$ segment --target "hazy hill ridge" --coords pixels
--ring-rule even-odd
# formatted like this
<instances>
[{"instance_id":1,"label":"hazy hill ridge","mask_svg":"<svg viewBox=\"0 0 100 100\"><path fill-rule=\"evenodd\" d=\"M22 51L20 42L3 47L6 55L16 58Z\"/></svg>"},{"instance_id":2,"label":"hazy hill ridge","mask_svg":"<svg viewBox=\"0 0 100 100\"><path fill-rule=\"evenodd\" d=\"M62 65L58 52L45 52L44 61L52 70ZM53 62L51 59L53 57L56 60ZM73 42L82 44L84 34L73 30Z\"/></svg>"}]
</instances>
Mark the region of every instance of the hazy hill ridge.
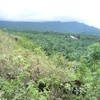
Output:
<instances>
[{"instance_id":1,"label":"hazy hill ridge","mask_svg":"<svg viewBox=\"0 0 100 100\"><path fill-rule=\"evenodd\" d=\"M100 35L100 29L99 29L95 27L86 25L86 24L73 21L71 22L62 22L58 21L44 22L16 22L4 21L0 21L0 28L15 29L27 29L36 30L51 31L66 32L75 33L79 33L84 32L90 34Z\"/></svg>"}]
</instances>

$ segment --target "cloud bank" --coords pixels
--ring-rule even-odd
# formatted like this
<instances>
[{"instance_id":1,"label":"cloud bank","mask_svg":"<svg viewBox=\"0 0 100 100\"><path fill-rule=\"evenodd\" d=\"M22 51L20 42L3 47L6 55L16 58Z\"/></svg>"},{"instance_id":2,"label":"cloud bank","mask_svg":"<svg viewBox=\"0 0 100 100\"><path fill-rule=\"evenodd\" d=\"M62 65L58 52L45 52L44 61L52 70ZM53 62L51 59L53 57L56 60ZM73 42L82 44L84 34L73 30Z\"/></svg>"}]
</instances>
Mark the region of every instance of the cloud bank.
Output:
<instances>
[{"instance_id":1,"label":"cloud bank","mask_svg":"<svg viewBox=\"0 0 100 100\"><path fill-rule=\"evenodd\" d=\"M85 23L89 25L94 26L100 28L100 17L99 10L100 8L99 3L100 1L98 0L0 0L0 20L17 21L77 21Z\"/></svg>"}]
</instances>

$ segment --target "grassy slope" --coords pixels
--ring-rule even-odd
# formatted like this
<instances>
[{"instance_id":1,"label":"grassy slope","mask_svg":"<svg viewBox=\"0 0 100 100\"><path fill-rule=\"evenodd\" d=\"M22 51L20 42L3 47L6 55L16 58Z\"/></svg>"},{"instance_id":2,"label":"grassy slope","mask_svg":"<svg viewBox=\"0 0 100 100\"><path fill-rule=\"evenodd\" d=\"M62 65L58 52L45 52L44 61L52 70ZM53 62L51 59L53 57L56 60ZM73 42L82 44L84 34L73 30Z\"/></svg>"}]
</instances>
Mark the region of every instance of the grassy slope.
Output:
<instances>
[{"instance_id":1,"label":"grassy slope","mask_svg":"<svg viewBox=\"0 0 100 100\"><path fill-rule=\"evenodd\" d=\"M42 91L41 87L39 87L39 85L42 81L43 84L48 84L47 87L47 89L49 85L50 87L50 91L53 91L52 97L51 97L52 99L56 91L54 91L54 89L62 83L69 80L69 76L70 77L68 73L71 73L71 68L73 67L73 63L75 66L75 62L68 62L69 70L66 68L60 68L55 57L51 60L49 59L41 49L41 48L34 43L30 42L29 40L24 37L16 37L12 35L8 35L8 34L2 32L1 34L0 32L0 95L1 100L6 100L7 97L7 100L25 100L29 98L32 100L34 99L37 100L39 99L42 100L41 98L45 98L43 100L46 100L47 97L50 96L51 93L42 93L38 92L38 90ZM62 57L61 59L64 63L66 66L66 63ZM27 91L27 87L28 85L28 89ZM51 84L53 86L50 86ZM37 93L38 97L36 95ZM28 93L26 92L29 91ZM67 78L66 76L67 74ZM34 48L31 48L32 47Z\"/></svg>"}]
</instances>

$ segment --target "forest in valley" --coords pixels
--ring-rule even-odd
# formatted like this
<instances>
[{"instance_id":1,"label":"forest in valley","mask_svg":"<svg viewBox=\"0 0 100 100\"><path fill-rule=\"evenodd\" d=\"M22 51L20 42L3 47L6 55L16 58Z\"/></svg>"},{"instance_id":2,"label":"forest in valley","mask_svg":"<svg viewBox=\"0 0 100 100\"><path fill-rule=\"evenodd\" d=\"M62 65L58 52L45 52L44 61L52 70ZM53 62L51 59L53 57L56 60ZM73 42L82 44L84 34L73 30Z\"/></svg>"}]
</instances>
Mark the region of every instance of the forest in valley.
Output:
<instances>
[{"instance_id":1,"label":"forest in valley","mask_svg":"<svg viewBox=\"0 0 100 100\"><path fill-rule=\"evenodd\" d=\"M60 32L48 31L28 30L8 29L2 28L4 29L0 29L0 100L100 100L100 36L93 35L87 34L83 32L78 34Z\"/></svg>"}]
</instances>

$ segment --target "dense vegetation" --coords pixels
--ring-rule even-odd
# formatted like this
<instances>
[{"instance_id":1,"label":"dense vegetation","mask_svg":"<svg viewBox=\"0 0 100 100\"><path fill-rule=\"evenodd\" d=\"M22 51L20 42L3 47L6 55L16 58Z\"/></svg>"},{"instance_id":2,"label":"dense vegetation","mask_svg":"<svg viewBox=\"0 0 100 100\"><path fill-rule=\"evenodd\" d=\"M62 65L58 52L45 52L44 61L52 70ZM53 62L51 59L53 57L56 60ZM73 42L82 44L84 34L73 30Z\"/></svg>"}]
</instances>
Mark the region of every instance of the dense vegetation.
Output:
<instances>
[{"instance_id":1,"label":"dense vegetation","mask_svg":"<svg viewBox=\"0 0 100 100\"><path fill-rule=\"evenodd\" d=\"M4 31L0 30L0 100L99 100L100 98L100 44L100 37L89 35L83 34L85 33L79 34L61 33L44 31L44 32L40 31L26 30L7 30L3 29L3 30ZM71 36L75 37L76 38L72 38Z\"/></svg>"},{"instance_id":2,"label":"dense vegetation","mask_svg":"<svg viewBox=\"0 0 100 100\"><path fill-rule=\"evenodd\" d=\"M89 46L94 43L100 42L100 37L91 35L88 35L84 33L78 34L64 33L49 31L51 32L45 31L41 31L25 30L8 30L7 32L11 34L22 36L24 36L28 38L32 41L34 42L34 41L39 44L46 53L46 54L50 56L51 54L51 56L56 53L59 54L63 55L66 59L73 60L78 60L80 59L80 55L82 55L85 50L86 52L86 47ZM70 36L73 36L77 39L74 39Z\"/></svg>"}]
</instances>

